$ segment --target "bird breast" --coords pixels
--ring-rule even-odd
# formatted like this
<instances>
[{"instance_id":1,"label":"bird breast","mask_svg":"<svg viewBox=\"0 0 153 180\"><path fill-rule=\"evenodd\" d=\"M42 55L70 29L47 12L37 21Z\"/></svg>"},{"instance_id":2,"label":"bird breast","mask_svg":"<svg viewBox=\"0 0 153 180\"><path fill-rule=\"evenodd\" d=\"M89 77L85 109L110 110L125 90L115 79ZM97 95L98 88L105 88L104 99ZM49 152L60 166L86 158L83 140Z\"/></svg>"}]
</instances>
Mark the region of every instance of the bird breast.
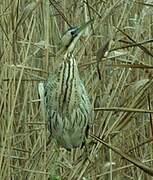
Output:
<instances>
[{"instance_id":1,"label":"bird breast","mask_svg":"<svg viewBox=\"0 0 153 180\"><path fill-rule=\"evenodd\" d=\"M59 104L59 108L63 113L63 111L67 111L70 113L73 111L71 110L75 108L73 107L77 107L81 101L81 88L79 74L77 67L77 65L74 58L72 58L68 61L66 61L61 64L60 71L58 77L59 77L57 83L57 100Z\"/></svg>"}]
</instances>

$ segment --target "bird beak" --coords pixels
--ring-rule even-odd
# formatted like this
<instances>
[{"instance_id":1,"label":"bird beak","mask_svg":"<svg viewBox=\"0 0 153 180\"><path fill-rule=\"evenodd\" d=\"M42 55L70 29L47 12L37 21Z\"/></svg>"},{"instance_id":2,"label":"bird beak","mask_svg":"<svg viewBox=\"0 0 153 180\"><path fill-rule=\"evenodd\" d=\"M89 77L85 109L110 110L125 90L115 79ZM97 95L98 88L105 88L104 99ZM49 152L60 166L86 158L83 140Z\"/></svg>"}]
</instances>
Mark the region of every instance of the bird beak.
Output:
<instances>
[{"instance_id":1,"label":"bird beak","mask_svg":"<svg viewBox=\"0 0 153 180\"><path fill-rule=\"evenodd\" d=\"M89 20L89 21L79 27L78 30L80 32L84 31L93 21L94 20Z\"/></svg>"}]
</instances>

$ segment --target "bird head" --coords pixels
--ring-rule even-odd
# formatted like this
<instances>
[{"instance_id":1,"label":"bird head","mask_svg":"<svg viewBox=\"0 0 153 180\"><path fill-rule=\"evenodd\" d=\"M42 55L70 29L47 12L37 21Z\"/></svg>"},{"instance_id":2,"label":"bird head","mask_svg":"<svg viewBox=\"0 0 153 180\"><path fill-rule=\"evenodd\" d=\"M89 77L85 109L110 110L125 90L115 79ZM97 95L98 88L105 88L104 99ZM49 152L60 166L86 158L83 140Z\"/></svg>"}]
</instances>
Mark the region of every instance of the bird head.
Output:
<instances>
[{"instance_id":1,"label":"bird head","mask_svg":"<svg viewBox=\"0 0 153 180\"><path fill-rule=\"evenodd\" d=\"M84 24L79 27L71 27L64 33L62 38L61 39L61 47L62 47L60 51L61 51L67 54L68 53L74 52L73 51L75 46L77 42L80 38L82 34L83 34L85 30L89 25L92 21L91 19L89 22L88 20L88 22Z\"/></svg>"}]
</instances>

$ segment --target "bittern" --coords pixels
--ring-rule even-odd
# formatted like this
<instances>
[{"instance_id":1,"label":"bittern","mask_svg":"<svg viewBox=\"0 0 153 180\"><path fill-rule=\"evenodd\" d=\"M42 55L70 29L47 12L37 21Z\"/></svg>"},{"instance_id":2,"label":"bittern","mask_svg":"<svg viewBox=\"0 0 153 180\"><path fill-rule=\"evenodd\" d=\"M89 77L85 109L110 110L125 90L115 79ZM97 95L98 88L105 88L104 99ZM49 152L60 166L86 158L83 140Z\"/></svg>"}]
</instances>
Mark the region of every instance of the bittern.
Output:
<instances>
[{"instance_id":1,"label":"bittern","mask_svg":"<svg viewBox=\"0 0 153 180\"><path fill-rule=\"evenodd\" d=\"M45 103L49 125L49 130L52 136L57 142L60 146L65 148L70 151L73 148L82 147L85 143L85 142L93 115L93 113L90 101L84 85L80 78L76 61L73 54L74 48L77 42L84 31L91 21L90 21L85 24L79 27L72 27L66 31L61 40L62 49L59 51L58 56L62 56L61 60L60 65L55 72L50 74L44 88L45 92Z\"/></svg>"}]
</instances>

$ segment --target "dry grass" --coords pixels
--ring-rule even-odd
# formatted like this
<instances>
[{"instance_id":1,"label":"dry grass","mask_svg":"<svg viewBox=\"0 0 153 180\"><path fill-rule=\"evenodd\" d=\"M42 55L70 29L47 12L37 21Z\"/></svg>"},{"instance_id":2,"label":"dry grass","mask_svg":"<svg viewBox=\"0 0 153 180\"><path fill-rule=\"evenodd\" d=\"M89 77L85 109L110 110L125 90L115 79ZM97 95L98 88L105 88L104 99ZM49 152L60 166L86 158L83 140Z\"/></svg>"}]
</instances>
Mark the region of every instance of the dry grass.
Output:
<instances>
[{"instance_id":1,"label":"dry grass","mask_svg":"<svg viewBox=\"0 0 153 180\"><path fill-rule=\"evenodd\" d=\"M153 119L152 115L153 97L153 74L152 70L153 66L153 22L152 18L153 6L153 0L139 1L130 0L126 1L122 0L99 1L93 0L75 1L67 0L63 1L45 0L30 1L24 0L6 0L0 2L0 103L0 180L23 180L28 179L35 180L57 180L62 179L99 180L103 179L116 180L130 179L137 180L150 180L153 173L151 167L153 167ZM38 94L38 84L46 79L48 72L53 70L59 62L57 57L55 56L58 48L61 35L69 26L66 24L77 25L81 24L90 19L94 19L93 23L77 46L76 56L82 80L84 81L87 88L95 109L94 127L92 133L99 137L98 141L90 137L87 146L87 154L84 149L70 152L58 148L53 140L47 148L46 145L49 134L46 127L46 120L41 107Z\"/></svg>"}]
</instances>

